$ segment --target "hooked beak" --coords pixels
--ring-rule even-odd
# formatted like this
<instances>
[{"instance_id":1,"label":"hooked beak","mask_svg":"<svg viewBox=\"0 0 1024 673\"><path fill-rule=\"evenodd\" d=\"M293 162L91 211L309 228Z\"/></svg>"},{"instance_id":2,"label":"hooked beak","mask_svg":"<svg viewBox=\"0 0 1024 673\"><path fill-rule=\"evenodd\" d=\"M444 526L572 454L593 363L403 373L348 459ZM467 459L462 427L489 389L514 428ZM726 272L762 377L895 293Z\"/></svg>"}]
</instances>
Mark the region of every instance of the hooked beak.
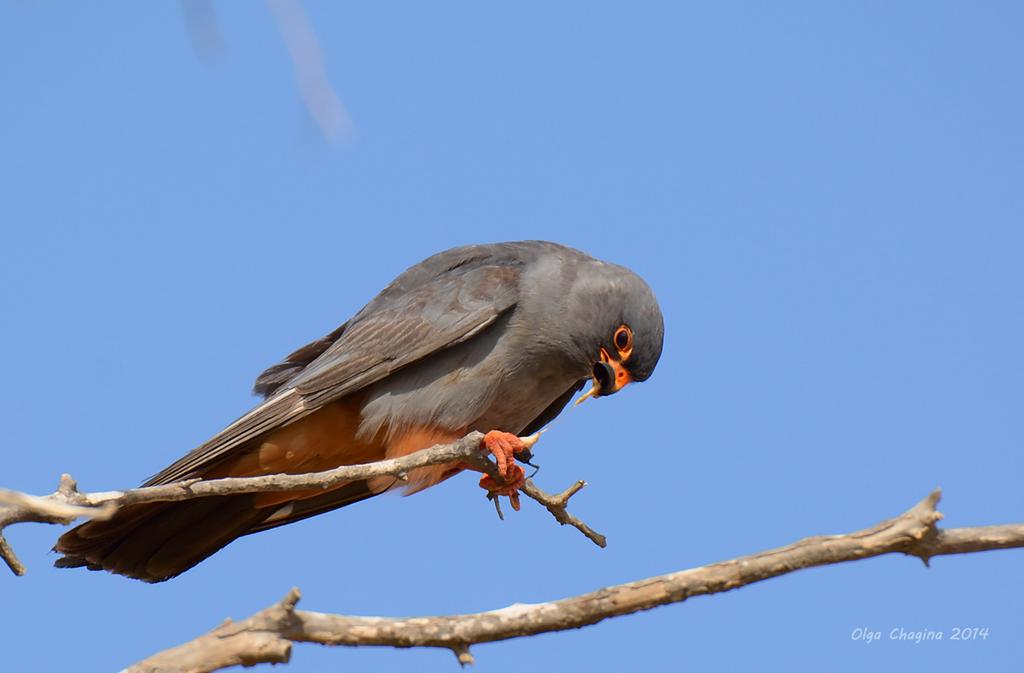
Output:
<instances>
[{"instance_id":1,"label":"hooked beak","mask_svg":"<svg viewBox=\"0 0 1024 673\"><path fill-rule=\"evenodd\" d=\"M628 371L622 366L621 362L612 359L604 348L600 348L600 361L595 363L593 369L591 388L575 402L574 407L592 397L598 397L610 395L617 392L630 383L632 379Z\"/></svg>"}]
</instances>

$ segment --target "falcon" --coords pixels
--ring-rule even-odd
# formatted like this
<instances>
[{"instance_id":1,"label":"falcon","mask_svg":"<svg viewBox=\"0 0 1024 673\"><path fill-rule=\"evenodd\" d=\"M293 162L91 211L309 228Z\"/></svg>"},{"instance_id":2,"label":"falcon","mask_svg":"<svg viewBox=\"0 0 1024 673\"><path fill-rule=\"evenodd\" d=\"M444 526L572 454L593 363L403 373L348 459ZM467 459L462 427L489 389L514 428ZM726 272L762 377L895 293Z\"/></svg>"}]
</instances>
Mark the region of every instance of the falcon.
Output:
<instances>
[{"instance_id":1,"label":"falcon","mask_svg":"<svg viewBox=\"0 0 1024 673\"><path fill-rule=\"evenodd\" d=\"M661 355L664 329L663 318L652 289L634 272L553 242L524 241L458 247L435 255L406 270L354 316L331 333L300 348L259 376L253 389L264 401L220 432L151 478L145 487L184 480L306 473L398 457L478 431L486 433L481 449L494 455L505 484L484 476L480 485L496 496L509 496L516 507L525 472L514 460L529 454L519 437L533 433L554 419L589 380L592 386L580 399L604 397L650 377ZM107 521L89 521L65 533L56 543L57 567L87 567L157 583L181 574L240 536L267 530L373 497L401 485L411 494L435 485L465 469L460 463L417 468L402 481L386 476L344 483L331 489L211 496L187 501L147 503L124 507Z\"/></svg>"}]
</instances>

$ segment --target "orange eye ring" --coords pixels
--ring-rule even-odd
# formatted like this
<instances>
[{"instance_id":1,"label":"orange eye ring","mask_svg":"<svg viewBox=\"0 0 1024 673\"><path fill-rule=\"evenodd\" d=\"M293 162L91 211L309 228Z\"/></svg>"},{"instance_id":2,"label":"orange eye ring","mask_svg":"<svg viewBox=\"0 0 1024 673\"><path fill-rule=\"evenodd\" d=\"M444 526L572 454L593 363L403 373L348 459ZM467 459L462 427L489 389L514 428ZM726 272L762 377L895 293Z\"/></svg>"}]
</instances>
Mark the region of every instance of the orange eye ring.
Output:
<instances>
[{"instance_id":1,"label":"orange eye ring","mask_svg":"<svg viewBox=\"0 0 1024 673\"><path fill-rule=\"evenodd\" d=\"M633 333L629 326L625 325L621 325L616 331L613 338L614 345L618 351L621 358L625 359L631 354L633 346Z\"/></svg>"}]
</instances>

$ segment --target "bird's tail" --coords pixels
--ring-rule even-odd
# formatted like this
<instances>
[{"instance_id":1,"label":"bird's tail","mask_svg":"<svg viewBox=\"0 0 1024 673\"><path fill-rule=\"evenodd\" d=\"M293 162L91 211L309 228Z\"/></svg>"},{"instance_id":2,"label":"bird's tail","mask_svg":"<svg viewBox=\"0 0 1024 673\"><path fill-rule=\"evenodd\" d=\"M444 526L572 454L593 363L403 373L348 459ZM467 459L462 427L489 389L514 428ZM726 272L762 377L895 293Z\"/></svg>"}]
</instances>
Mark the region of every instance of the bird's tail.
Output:
<instances>
[{"instance_id":1,"label":"bird's tail","mask_svg":"<svg viewBox=\"0 0 1024 673\"><path fill-rule=\"evenodd\" d=\"M146 503L124 507L108 520L87 522L60 536L54 550L64 555L55 562L56 567L86 567L92 570L104 570L150 582L160 582L178 575L196 565L240 536L272 528L362 500L377 494L364 482L352 482L340 488L313 497L260 508L254 494L211 496L188 501Z\"/></svg>"}]
</instances>

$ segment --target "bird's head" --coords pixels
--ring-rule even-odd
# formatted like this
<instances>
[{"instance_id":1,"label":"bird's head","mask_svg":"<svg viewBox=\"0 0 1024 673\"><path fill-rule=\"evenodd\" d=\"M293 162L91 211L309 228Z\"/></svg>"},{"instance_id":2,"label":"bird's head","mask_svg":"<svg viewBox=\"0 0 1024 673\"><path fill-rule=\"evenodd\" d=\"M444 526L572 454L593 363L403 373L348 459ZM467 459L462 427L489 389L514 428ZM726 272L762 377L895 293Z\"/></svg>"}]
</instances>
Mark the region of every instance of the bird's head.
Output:
<instances>
[{"instance_id":1,"label":"bird's head","mask_svg":"<svg viewBox=\"0 0 1024 673\"><path fill-rule=\"evenodd\" d=\"M600 397L614 394L630 383L644 381L653 373L662 352L664 332L664 320L657 301L650 287L637 275L624 267L603 263L595 268L591 278L585 280L584 290L579 298L585 305L589 339L582 345L590 367L592 386L575 404L591 397Z\"/></svg>"}]
</instances>

